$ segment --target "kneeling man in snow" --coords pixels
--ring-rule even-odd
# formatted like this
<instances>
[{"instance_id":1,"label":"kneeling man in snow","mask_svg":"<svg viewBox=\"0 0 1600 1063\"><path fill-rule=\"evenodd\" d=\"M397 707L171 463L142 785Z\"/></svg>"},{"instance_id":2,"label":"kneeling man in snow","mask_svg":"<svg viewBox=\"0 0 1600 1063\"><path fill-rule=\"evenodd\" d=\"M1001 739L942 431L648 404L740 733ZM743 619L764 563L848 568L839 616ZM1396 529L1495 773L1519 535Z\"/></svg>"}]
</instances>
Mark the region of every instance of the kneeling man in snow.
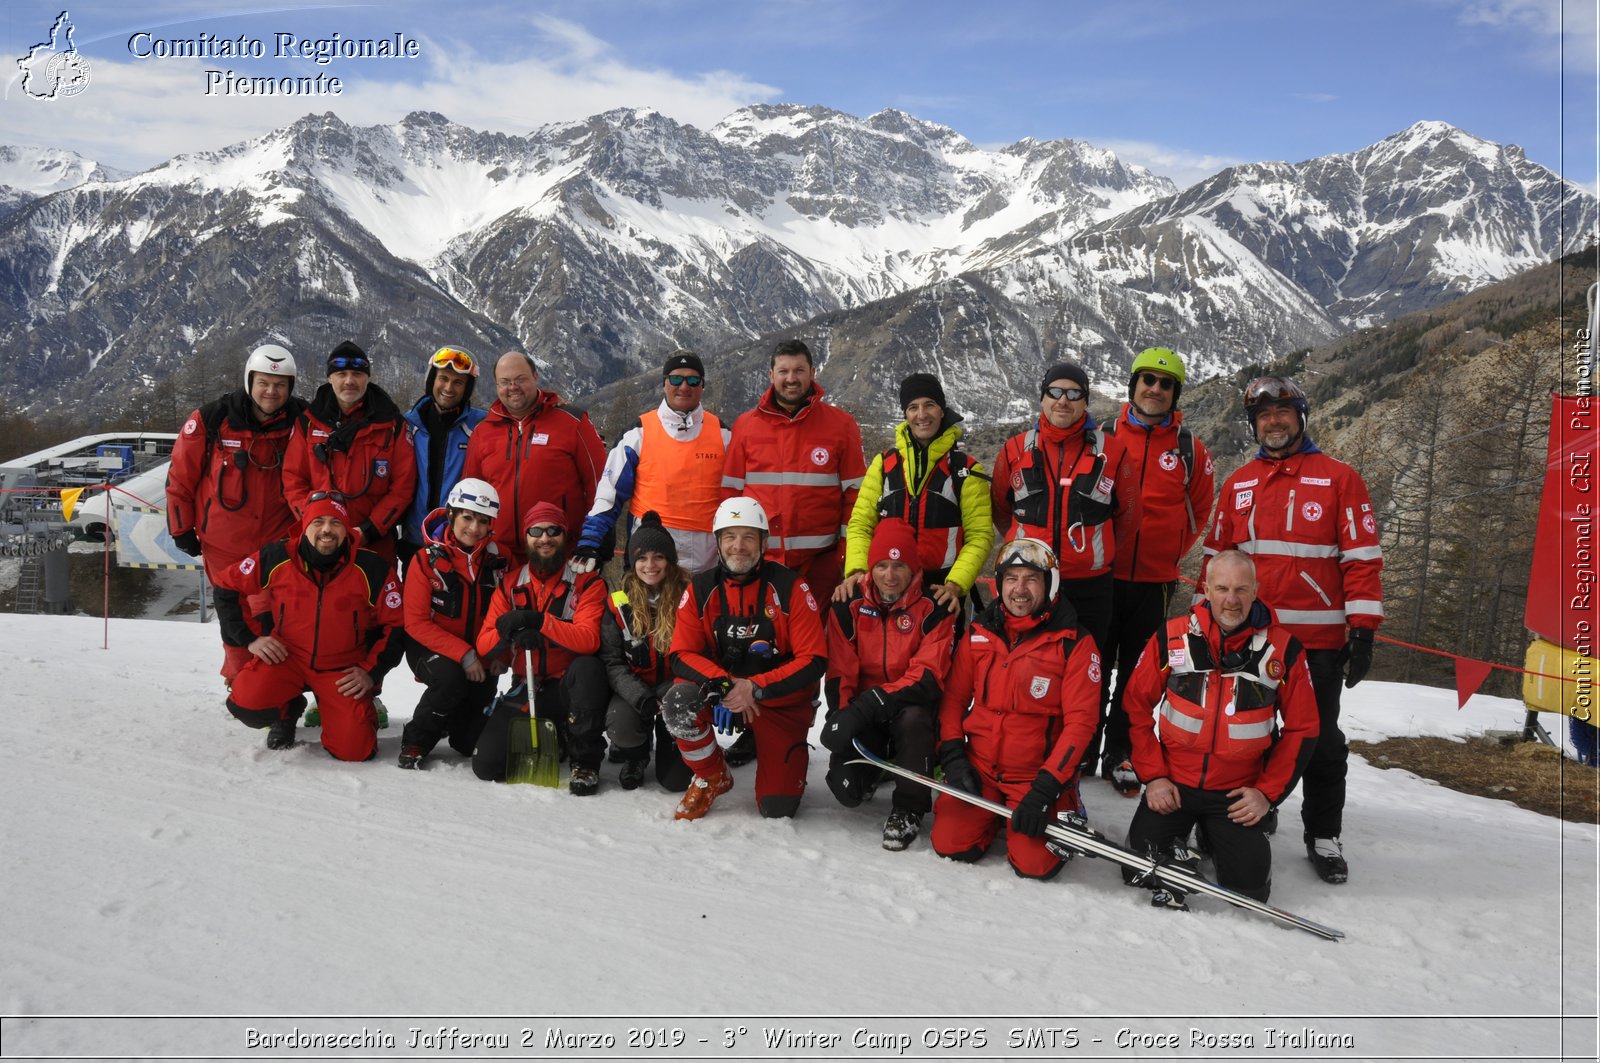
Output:
<instances>
[{"instance_id":1,"label":"kneeling man in snow","mask_svg":"<svg viewBox=\"0 0 1600 1063\"><path fill-rule=\"evenodd\" d=\"M377 715L373 701L384 675L398 662L404 648L402 595L389 562L372 551L356 548L349 537L348 514L341 500L332 494L317 492L311 495L302 514L303 534L299 539L274 541L219 574L217 585L238 592L240 602L247 603L264 633L247 645L252 658L235 678L226 703L230 713L252 728L268 728L267 747L277 749L293 745L297 723L307 703L301 692L309 688L317 698L322 719L322 745L339 760L362 761L376 755ZM223 625L235 618L218 616Z\"/></svg>"}]
</instances>

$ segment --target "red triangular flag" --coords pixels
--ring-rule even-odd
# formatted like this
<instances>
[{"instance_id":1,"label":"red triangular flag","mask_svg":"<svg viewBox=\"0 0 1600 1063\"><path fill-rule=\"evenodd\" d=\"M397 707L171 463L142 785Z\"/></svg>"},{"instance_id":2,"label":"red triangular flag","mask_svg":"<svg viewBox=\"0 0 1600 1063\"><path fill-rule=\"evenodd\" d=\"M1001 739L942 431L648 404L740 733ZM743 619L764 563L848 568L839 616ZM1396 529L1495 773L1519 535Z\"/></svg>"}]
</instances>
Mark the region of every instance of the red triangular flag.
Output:
<instances>
[{"instance_id":1,"label":"red triangular flag","mask_svg":"<svg viewBox=\"0 0 1600 1063\"><path fill-rule=\"evenodd\" d=\"M1458 657L1455 661L1456 682L1459 711L1480 687L1492 671L1492 665L1486 662Z\"/></svg>"}]
</instances>

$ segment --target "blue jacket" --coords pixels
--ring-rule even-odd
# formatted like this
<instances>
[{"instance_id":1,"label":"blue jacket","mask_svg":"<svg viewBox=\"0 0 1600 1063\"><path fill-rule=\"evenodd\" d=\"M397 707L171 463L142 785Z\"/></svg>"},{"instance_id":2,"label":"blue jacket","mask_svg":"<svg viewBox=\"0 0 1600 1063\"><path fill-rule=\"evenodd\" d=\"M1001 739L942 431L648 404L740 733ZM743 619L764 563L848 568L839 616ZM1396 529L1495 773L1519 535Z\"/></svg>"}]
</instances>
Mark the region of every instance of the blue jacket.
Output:
<instances>
[{"instance_id":1,"label":"blue jacket","mask_svg":"<svg viewBox=\"0 0 1600 1063\"><path fill-rule=\"evenodd\" d=\"M430 480L430 458L429 435L421 415L421 408L432 399L425 396L403 415L405 421L412 427L417 467L417 481L416 494L404 520L402 538L413 544L422 545L421 523L432 509L426 497ZM441 480L439 506L443 506L449 491L461 477L469 439L474 429L487 415L487 410L469 405L461 417L456 420L449 430L455 445L447 446L444 474Z\"/></svg>"}]
</instances>

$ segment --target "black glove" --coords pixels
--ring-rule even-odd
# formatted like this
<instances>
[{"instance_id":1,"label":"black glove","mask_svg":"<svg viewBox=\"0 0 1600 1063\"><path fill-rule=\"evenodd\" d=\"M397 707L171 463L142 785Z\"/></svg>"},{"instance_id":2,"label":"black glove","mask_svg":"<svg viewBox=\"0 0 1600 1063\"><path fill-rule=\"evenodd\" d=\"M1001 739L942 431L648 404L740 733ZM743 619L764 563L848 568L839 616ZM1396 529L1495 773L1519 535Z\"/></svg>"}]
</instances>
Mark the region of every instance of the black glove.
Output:
<instances>
[{"instance_id":1,"label":"black glove","mask_svg":"<svg viewBox=\"0 0 1600 1063\"><path fill-rule=\"evenodd\" d=\"M724 676L711 679L701 684L700 692L702 707L711 707L715 705L731 690L733 683L732 678Z\"/></svg>"},{"instance_id":2,"label":"black glove","mask_svg":"<svg viewBox=\"0 0 1600 1063\"><path fill-rule=\"evenodd\" d=\"M849 754L854 752L852 741L869 726L869 720L858 704L858 698L840 710L827 717L821 735L822 744L832 752L838 754Z\"/></svg>"},{"instance_id":3,"label":"black glove","mask_svg":"<svg viewBox=\"0 0 1600 1063\"><path fill-rule=\"evenodd\" d=\"M600 566L600 552L597 546L579 544L573 551L568 561L568 567L575 573L581 574L595 571Z\"/></svg>"},{"instance_id":4,"label":"black glove","mask_svg":"<svg viewBox=\"0 0 1600 1063\"><path fill-rule=\"evenodd\" d=\"M525 647L531 644L542 625L543 615L540 611L532 609L515 609L505 612L496 622L496 628L502 638Z\"/></svg>"},{"instance_id":5,"label":"black glove","mask_svg":"<svg viewBox=\"0 0 1600 1063\"><path fill-rule=\"evenodd\" d=\"M636 711L640 719L647 723L654 720L660 713L660 700L652 694L639 701Z\"/></svg>"},{"instance_id":6,"label":"black glove","mask_svg":"<svg viewBox=\"0 0 1600 1063\"><path fill-rule=\"evenodd\" d=\"M937 757L944 772L945 781L950 785L971 794L982 795L982 783L978 773L971 763L967 753L965 741L958 739L951 739L940 744Z\"/></svg>"},{"instance_id":7,"label":"black glove","mask_svg":"<svg viewBox=\"0 0 1600 1063\"><path fill-rule=\"evenodd\" d=\"M1051 808L1060 795L1062 784L1046 770L1040 769L1029 791L1018 802L1013 810L1009 830L1015 833L1032 838L1042 837L1051 819Z\"/></svg>"},{"instance_id":8,"label":"black glove","mask_svg":"<svg viewBox=\"0 0 1600 1063\"><path fill-rule=\"evenodd\" d=\"M1348 640L1340 655L1340 664L1345 672L1344 685L1346 689L1352 688L1366 677L1371 667L1373 648L1373 630L1365 628L1352 628L1349 633Z\"/></svg>"},{"instance_id":9,"label":"black glove","mask_svg":"<svg viewBox=\"0 0 1600 1063\"><path fill-rule=\"evenodd\" d=\"M172 537L176 546L190 557L200 557L202 550L201 544L195 531L189 530Z\"/></svg>"}]
</instances>

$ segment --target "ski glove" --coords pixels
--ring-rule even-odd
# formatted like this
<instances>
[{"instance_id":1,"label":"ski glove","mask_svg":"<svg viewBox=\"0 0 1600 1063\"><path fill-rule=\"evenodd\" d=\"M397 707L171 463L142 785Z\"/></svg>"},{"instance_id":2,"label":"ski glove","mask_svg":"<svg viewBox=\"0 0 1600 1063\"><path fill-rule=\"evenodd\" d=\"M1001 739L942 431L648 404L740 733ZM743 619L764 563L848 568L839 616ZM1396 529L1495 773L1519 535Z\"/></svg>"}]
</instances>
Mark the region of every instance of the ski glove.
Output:
<instances>
[{"instance_id":1,"label":"ski glove","mask_svg":"<svg viewBox=\"0 0 1600 1063\"><path fill-rule=\"evenodd\" d=\"M1060 795L1062 784L1046 770L1040 769L1029 791L1019 800L1013 810L1009 830L1031 838L1041 838L1051 820L1051 808Z\"/></svg>"},{"instance_id":2,"label":"ski glove","mask_svg":"<svg viewBox=\"0 0 1600 1063\"><path fill-rule=\"evenodd\" d=\"M858 702L854 699L850 704L827 718L821 735L822 744L833 753L843 755L853 753L854 749L852 743L867 727L869 723L867 716L858 706Z\"/></svg>"},{"instance_id":3,"label":"ski glove","mask_svg":"<svg viewBox=\"0 0 1600 1063\"><path fill-rule=\"evenodd\" d=\"M722 734L737 734L744 730L743 713L737 713L723 705L720 699L713 709L713 719L715 730Z\"/></svg>"},{"instance_id":4,"label":"ski glove","mask_svg":"<svg viewBox=\"0 0 1600 1063\"><path fill-rule=\"evenodd\" d=\"M201 544L195 531L190 529L173 537L174 544L190 557L199 557L202 551Z\"/></svg>"},{"instance_id":5,"label":"ski glove","mask_svg":"<svg viewBox=\"0 0 1600 1063\"><path fill-rule=\"evenodd\" d=\"M598 548L586 545L579 545L573 552L568 562L569 569L576 574L581 574L593 572L599 567L600 555Z\"/></svg>"},{"instance_id":6,"label":"ski glove","mask_svg":"<svg viewBox=\"0 0 1600 1063\"><path fill-rule=\"evenodd\" d=\"M1373 648L1373 630L1365 628L1352 628L1349 633L1348 640L1340 655L1339 663L1345 672L1344 688L1351 689L1366 677L1371 667Z\"/></svg>"},{"instance_id":7,"label":"ski glove","mask_svg":"<svg viewBox=\"0 0 1600 1063\"><path fill-rule=\"evenodd\" d=\"M537 634L542 627L543 615L540 611L533 609L514 609L503 614L496 622L496 627L501 637L525 648L533 646L537 641Z\"/></svg>"},{"instance_id":8,"label":"ski glove","mask_svg":"<svg viewBox=\"0 0 1600 1063\"><path fill-rule=\"evenodd\" d=\"M968 793L978 795L982 795L982 784L979 776L969 759L964 741L960 739L951 739L940 744L938 751L938 760L944 772L945 781L951 785Z\"/></svg>"}]
</instances>

